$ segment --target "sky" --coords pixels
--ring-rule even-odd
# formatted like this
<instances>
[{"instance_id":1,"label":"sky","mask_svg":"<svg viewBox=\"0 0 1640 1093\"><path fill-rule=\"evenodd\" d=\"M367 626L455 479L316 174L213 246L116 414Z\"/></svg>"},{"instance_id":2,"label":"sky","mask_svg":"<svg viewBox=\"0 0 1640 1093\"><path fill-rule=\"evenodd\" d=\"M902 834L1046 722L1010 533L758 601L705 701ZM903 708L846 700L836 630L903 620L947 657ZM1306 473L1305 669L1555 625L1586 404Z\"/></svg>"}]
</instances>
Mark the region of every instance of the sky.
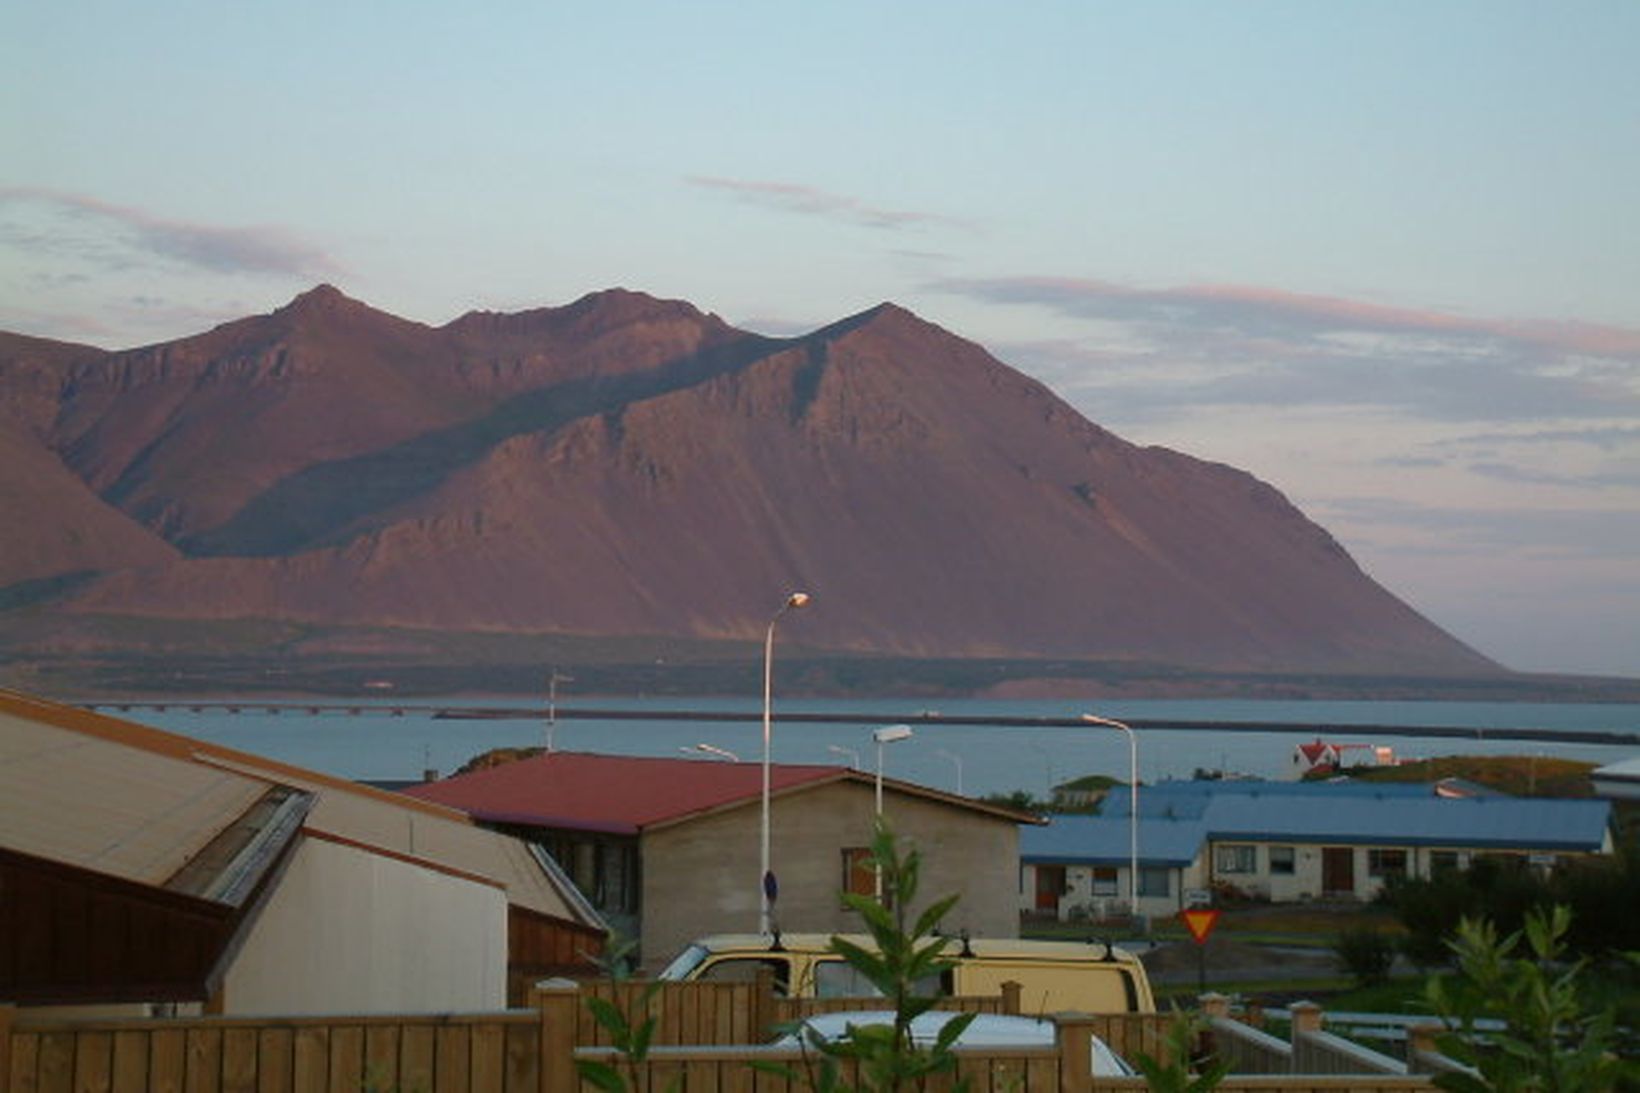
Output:
<instances>
[{"instance_id":1,"label":"sky","mask_svg":"<svg viewBox=\"0 0 1640 1093\"><path fill-rule=\"evenodd\" d=\"M440 325L468 311L554 306L612 286L683 300L747 329L793 335L892 300L1041 380L1092 420L1126 438L1241 467L1272 483L1339 539L1368 573L1458 638L1516 670L1640 676L1640 63L1640 5L1631 0L1303 2L784 3L314 2L15 0L0 7L0 329L127 349L276 308L320 281L402 317Z\"/></svg>"}]
</instances>

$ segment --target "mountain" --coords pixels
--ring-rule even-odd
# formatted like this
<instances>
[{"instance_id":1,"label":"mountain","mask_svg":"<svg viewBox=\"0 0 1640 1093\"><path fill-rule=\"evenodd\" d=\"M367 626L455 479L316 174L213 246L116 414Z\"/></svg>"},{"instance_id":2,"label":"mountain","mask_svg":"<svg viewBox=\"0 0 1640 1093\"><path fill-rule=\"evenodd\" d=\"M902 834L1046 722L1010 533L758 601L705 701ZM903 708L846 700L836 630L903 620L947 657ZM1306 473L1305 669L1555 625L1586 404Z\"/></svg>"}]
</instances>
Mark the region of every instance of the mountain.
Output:
<instances>
[{"instance_id":1,"label":"mountain","mask_svg":"<svg viewBox=\"0 0 1640 1093\"><path fill-rule=\"evenodd\" d=\"M402 320L320 285L280 309L177 341L120 352L0 334L0 496L8 515L0 552L0 605L66 619L263 620L436 632L758 640L788 589L812 590L816 606L783 626L788 639L816 649L917 657L1068 657L1226 669L1465 675L1498 670L1367 577L1336 541L1268 485L1232 468L1122 441L978 347L888 303L794 339L743 332L687 304L614 289L563 306L513 314L471 313L439 328Z\"/></svg>"}]
</instances>

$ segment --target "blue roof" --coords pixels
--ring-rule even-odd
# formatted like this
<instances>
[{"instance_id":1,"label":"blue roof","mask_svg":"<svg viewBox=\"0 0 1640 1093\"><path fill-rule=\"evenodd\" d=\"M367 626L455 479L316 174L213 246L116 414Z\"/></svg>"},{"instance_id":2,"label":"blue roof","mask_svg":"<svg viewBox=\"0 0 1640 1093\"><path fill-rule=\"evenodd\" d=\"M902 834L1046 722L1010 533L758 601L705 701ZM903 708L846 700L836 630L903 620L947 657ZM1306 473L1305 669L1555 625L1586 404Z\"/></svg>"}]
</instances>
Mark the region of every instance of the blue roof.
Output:
<instances>
[{"instance_id":1,"label":"blue roof","mask_svg":"<svg viewBox=\"0 0 1640 1093\"><path fill-rule=\"evenodd\" d=\"M1130 861L1132 832L1126 813L1120 816L1090 815L1056 815L1044 826L1022 826L1020 830L1020 856L1024 863L1061 863L1126 864ZM1199 820L1151 819L1141 815L1138 827L1139 858L1150 865L1187 865L1197 856L1205 837L1205 828Z\"/></svg>"},{"instance_id":2,"label":"blue roof","mask_svg":"<svg viewBox=\"0 0 1640 1093\"><path fill-rule=\"evenodd\" d=\"M1429 785L1365 786L1359 783L1163 782L1154 787L1140 786L1139 857L1152 865L1183 865L1194 859L1205 841L1339 842L1360 845L1439 846L1520 850L1597 852L1604 846L1612 809L1608 801L1502 797L1438 798ZM1020 852L1022 862L1120 864L1129 861L1130 829L1127 787L1114 788L1099 816L1054 816L1046 827L1021 827Z\"/></svg>"},{"instance_id":3,"label":"blue roof","mask_svg":"<svg viewBox=\"0 0 1640 1093\"><path fill-rule=\"evenodd\" d=\"M1203 819L1213 839L1338 841L1360 844L1443 846L1529 850L1598 851L1604 844L1611 808L1607 801L1500 797L1448 799L1431 796L1391 798L1344 797L1319 807L1314 797L1244 797L1215 798Z\"/></svg>"}]
</instances>

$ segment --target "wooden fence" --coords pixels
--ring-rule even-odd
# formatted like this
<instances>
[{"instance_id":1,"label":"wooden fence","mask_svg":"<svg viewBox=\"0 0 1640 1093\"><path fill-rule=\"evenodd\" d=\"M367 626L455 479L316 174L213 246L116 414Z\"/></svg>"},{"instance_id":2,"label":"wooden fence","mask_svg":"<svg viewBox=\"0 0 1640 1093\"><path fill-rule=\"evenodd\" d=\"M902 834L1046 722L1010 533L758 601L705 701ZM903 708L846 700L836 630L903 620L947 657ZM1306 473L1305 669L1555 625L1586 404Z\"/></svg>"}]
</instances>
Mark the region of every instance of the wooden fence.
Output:
<instances>
[{"instance_id":1,"label":"wooden fence","mask_svg":"<svg viewBox=\"0 0 1640 1093\"><path fill-rule=\"evenodd\" d=\"M594 1093L575 1073L577 1056L617 1060L584 1001L598 993L620 1006L635 1006L645 985L553 981L533 993L530 1008L478 1014L441 1015L163 1018L107 1020L22 1018L13 1007L0 1005L0 1093ZM804 1093L801 1051L762 1046L772 1022L839 1005L835 1002L788 1004L752 984L668 984L648 1000L657 1018L657 1048L628 1078L636 1093ZM974 1093L1097 1093L1146 1089L1143 1079L1094 1077L1090 1072L1089 1036L1098 1035L1123 1057L1164 1056L1167 1015L1062 1015L1055 1047L963 1049L955 1076L970 1078ZM1309 1075L1239 1073L1220 1087L1239 1093L1376 1093L1431 1088L1428 1077L1401 1073ZM1005 998L947 1000L961 1008L1007 1010ZM775 1062L796 1067L796 1078L769 1073L757 1064ZM930 1085L931 1093L949 1089L948 1076Z\"/></svg>"}]
</instances>

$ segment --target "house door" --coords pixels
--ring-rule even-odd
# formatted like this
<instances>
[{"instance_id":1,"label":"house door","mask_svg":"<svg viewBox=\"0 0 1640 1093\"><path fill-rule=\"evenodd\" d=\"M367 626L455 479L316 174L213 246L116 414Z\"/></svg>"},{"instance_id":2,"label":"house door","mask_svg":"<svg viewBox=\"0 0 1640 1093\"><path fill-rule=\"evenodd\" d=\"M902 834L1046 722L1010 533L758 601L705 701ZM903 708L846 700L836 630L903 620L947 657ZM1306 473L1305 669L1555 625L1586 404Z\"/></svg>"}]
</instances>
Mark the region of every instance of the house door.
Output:
<instances>
[{"instance_id":1,"label":"house door","mask_svg":"<svg viewBox=\"0 0 1640 1093\"><path fill-rule=\"evenodd\" d=\"M1059 899L1066 889L1066 870L1064 866L1048 865L1037 865L1035 869L1036 880L1035 909L1057 915Z\"/></svg>"},{"instance_id":2,"label":"house door","mask_svg":"<svg viewBox=\"0 0 1640 1093\"><path fill-rule=\"evenodd\" d=\"M1355 891L1354 866L1354 847L1323 847L1322 852L1322 883L1323 895L1353 895Z\"/></svg>"}]
</instances>

